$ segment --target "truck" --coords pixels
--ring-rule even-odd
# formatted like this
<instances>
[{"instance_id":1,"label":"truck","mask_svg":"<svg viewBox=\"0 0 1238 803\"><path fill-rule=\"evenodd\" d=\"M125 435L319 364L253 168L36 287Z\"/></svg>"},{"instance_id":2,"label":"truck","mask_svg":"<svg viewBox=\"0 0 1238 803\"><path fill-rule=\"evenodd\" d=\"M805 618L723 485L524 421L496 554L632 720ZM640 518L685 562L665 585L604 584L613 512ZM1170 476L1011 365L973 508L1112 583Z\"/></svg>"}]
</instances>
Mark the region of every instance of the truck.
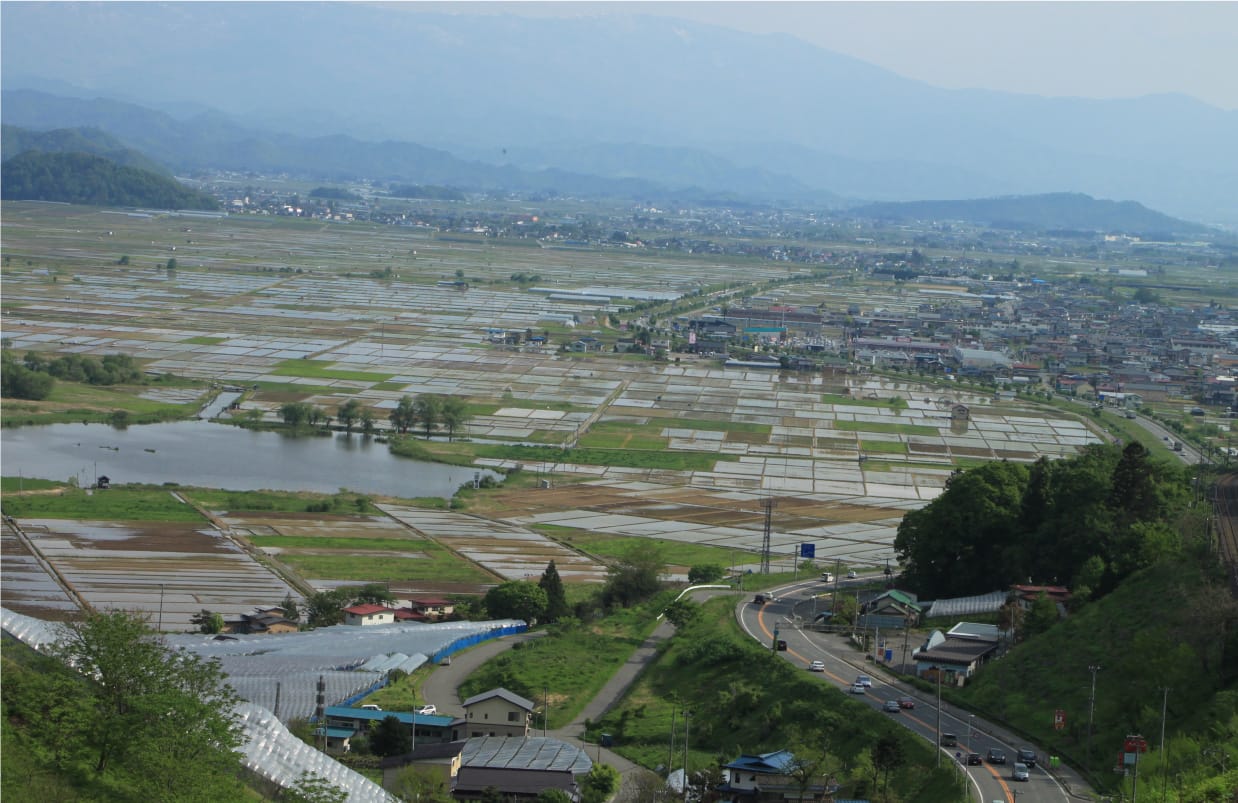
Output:
<instances>
[{"instance_id":1,"label":"truck","mask_svg":"<svg viewBox=\"0 0 1238 803\"><path fill-rule=\"evenodd\" d=\"M1172 444L1172 450L1176 452L1181 452L1183 449L1183 444L1179 441L1175 440Z\"/></svg>"},{"instance_id":2,"label":"truck","mask_svg":"<svg viewBox=\"0 0 1238 803\"><path fill-rule=\"evenodd\" d=\"M826 571L821 573L821 581L828 583L832 583L834 580L834 576L832 572Z\"/></svg>"}]
</instances>

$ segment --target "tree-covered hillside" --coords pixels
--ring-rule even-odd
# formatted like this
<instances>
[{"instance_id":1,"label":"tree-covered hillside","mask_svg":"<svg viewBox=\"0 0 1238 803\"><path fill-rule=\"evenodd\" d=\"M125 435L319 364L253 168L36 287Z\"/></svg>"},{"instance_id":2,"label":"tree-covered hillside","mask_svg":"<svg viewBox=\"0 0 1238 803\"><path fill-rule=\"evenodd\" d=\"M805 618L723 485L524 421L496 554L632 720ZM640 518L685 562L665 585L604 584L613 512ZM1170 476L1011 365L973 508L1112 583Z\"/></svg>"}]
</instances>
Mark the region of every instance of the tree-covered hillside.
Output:
<instances>
[{"instance_id":1,"label":"tree-covered hillside","mask_svg":"<svg viewBox=\"0 0 1238 803\"><path fill-rule=\"evenodd\" d=\"M46 153L28 151L3 162L0 184L0 197L6 200L42 200L101 206L133 206L204 210L215 209L218 205L214 198L182 186L173 179L143 170L119 165L109 159L85 153Z\"/></svg>"},{"instance_id":2,"label":"tree-covered hillside","mask_svg":"<svg viewBox=\"0 0 1238 803\"><path fill-rule=\"evenodd\" d=\"M0 127L1 140L0 151L5 159L11 158L27 151L36 151L54 153L87 153L103 157L123 166L127 166L170 177L172 173L167 168L138 151L126 146L114 137L97 128L87 127L36 131L5 124Z\"/></svg>"},{"instance_id":3,"label":"tree-covered hillside","mask_svg":"<svg viewBox=\"0 0 1238 803\"><path fill-rule=\"evenodd\" d=\"M1110 445L1092 445L1075 457L1058 460L1041 459L1030 466L1002 461L953 474L943 493L926 507L907 513L899 527L894 546L903 566L904 584L925 598L964 596L1004 589L1015 583L1057 584L1070 587L1079 602L1108 593L1130 574L1164 557L1180 554L1191 541L1205 535L1206 515L1187 507L1191 499L1186 473L1180 464L1152 459L1144 446L1134 442L1123 448Z\"/></svg>"}]
</instances>

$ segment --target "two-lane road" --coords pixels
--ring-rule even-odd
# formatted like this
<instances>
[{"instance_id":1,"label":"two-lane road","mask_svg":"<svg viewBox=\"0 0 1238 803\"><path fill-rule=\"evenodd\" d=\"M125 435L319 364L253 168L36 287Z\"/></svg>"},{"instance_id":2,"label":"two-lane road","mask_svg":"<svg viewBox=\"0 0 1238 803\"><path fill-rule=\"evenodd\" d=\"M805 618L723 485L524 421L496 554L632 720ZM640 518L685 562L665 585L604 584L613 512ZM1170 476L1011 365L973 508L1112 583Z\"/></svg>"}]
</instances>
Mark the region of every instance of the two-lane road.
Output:
<instances>
[{"instance_id":1,"label":"two-lane road","mask_svg":"<svg viewBox=\"0 0 1238 803\"><path fill-rule=\"evenodd\" d=\"M838 637L799 629L792 620L794 604L827 589L820 581L808 581L773 590L774 600L758 606L750 595L737 606L737 616L741 625L749 635L772 650L776 638L788 642L784 658L804 669L814 660L825 663L822 679L847 693L859 673L872 678L872 686L862 695L849 696L880 711L886 701L907 697L915 698L915 708L885 714L934 744L938 737L938 713L935 699L887 680ZM984 759L992 747L1003 751L1006 757L1005 765L984 764L962 767L970 777L976 799L983 802L1002 801L1024 803L1066 803L1070 797L1066 789L1039 764L1030 771L1029 782L1013 781L1012 771L1016 750L1030 746L1002 735L1002 728L943 704L940 717L940 731L957 736L958 746L941 749L941 761L953 761L957 752L964 760L969 752L979 753Z\"/></svg>"}]
</instances>

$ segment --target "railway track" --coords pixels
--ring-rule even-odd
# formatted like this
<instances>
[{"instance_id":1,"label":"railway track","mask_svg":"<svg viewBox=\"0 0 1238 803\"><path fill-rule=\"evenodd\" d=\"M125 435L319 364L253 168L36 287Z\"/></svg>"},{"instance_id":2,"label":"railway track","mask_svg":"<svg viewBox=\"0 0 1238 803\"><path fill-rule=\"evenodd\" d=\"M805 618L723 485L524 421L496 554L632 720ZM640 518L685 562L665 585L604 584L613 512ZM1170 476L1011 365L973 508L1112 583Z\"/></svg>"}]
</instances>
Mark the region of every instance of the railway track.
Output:
<instances>
[{"instance_id":1,"label":"railway track","mask_svg":"<svg viewBox=\"0 0 1238 803\"><path fill-rule=\"evenodd\" d=\"M1218 541L1218 554L1226 566L1230 584L1231 593L1238 599L1238 474L1229 474L1220 479L1216 485L1215 498L1215 517Z\"/></svg>"}]
</instances>

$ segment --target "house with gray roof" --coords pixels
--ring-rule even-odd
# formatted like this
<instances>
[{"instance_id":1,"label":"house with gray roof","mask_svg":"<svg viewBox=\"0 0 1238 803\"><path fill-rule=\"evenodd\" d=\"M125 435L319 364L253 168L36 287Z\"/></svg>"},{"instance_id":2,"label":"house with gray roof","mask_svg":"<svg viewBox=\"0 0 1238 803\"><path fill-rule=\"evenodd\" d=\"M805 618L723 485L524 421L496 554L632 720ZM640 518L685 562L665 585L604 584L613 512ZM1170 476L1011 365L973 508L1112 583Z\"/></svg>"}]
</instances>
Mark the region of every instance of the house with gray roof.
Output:
<instances>
[{"instance_id":1,"label":"house with gray roof","mask_svg":"<svg viewBox=\"0 0 1238 803\"><path fill-rule=\"evenodd\" d=\"M527 736L535 706L533 702L503 688L497 688L471 697L462 702L465 713L463 720L464 737L498 736Z\"/></svg>"}]
</instances>

